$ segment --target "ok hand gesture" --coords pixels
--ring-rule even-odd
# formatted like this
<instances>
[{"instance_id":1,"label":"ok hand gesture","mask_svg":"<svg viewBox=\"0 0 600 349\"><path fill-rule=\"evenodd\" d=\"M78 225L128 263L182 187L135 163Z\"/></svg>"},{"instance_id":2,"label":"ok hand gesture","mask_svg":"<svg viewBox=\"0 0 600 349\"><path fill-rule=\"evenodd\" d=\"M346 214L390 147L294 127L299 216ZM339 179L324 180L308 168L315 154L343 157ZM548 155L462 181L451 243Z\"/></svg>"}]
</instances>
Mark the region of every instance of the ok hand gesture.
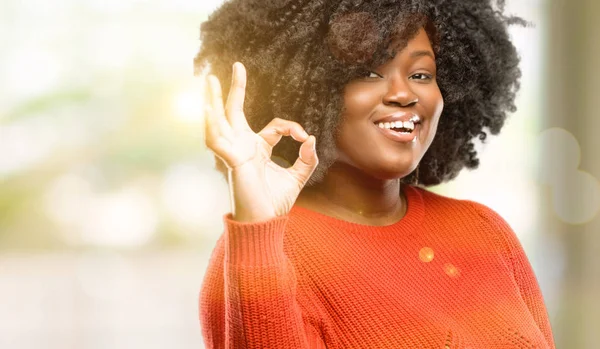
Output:
<instances>
[{"instance_id":1,"label":"ok hand gesture","mask_svg":"<svg viewBox=\"0 0 600 349\"><path fill-rule=\"evenodd\" d=\"M318 163L315 147L315 136L309 136L300 124L292 121L275 118L258 133L254 133L248 124L243 110L246 84L246 69L239 61L233 65L233 74L231 87L225 107L223 103L222 92L219 80L213 75L208 76L209 97L205 120L205 128L206 146L218 156L228 166L228 178L233 218L242 222L253 222L262 221L287 214L295 202L300 192L314 171ZM289 136L302 143L298 158L292 167L286 169L278 165L271 160L272 149L280 140L282 136Z\"/></svg>"}]
</instances>

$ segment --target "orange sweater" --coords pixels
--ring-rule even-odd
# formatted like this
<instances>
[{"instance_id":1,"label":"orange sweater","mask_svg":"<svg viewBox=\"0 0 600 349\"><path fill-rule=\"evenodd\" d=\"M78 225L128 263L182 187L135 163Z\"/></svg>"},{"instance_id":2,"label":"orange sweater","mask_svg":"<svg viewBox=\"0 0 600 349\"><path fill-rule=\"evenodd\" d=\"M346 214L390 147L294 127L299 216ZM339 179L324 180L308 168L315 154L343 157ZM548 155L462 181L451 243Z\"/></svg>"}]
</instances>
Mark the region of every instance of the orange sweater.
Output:
<instances>
[{"instance_id":1,"label":"orange sweater","mask_svg":"<svg viewBox=\"0 0 600 349\"><path fill-rule=\"evenodd\" d=\"M555 348L544 302L535 276L519 241L511 228L495 211L479 203L445 197L421 188L403 185L408 204L406 215L398 223L387 226L369 226L343 221L297 206L286 216L259 223L242 223L231 220L231 214L224 215L225 229L214 250L204 279L200 296L200 319L206 348L453 348Z\"/></svg>"}]
</instances>

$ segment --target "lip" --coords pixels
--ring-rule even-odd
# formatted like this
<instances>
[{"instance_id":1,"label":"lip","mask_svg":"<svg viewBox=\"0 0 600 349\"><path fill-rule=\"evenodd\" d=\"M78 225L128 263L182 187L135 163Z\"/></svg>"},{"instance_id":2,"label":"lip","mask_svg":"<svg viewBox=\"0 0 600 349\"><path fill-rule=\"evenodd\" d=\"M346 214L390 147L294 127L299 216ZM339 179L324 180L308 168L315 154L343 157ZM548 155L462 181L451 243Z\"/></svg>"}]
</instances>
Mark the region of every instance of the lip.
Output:
<instances>
[{"instance_id":1,"label":"lip","mask_svg":"<svg viewBox=\"0 0 600 349\"><path fill-rule=\"evenodd\" d=\"M377 124L372 124L376 129L387 138L396 142L405 143L415 143L418 138L418 131L422 125L418 122L411 133L401 133L384 128L380 128Z\"/></svg>"},{"instance_id":2,"label":"lip","mask_svg":"<svg viewBox=\"0 0 600 349\"><path fill-rule=\"evenodd\" d=\"M420 124L422 121L419 115L414 113L406 112L396 112L383 117L383 118L374 121L375 126L376 124L383 122L408 121L412 121L416 124ZM416 118L417 119L419 120L415 122Z\"/></svg>"}]
</instances>

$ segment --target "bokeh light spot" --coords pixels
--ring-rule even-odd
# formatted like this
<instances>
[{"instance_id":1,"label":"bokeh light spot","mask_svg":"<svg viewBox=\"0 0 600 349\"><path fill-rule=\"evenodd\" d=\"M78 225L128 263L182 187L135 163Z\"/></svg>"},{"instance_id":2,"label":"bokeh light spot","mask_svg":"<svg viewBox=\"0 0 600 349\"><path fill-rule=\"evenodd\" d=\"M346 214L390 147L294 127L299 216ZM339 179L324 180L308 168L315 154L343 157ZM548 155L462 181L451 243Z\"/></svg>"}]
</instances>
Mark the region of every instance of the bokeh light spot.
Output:
<instances>
[{"instance_id":1,"label":"bokeh light spot","mask_svg":"<svg viewBox=\"0 0 600 349\"><path fill-rule=\"evenodd\" d=\"M553 207L556 214L562 221L572 224L584 224L592 220L600 210L600 186L597 179L589 173L581 171L577 171L568 177L571 179L563 185L556 185L552 187L553 191Z\"/></svg>"},{"instance_id":2,"label":"bokeh light spot","mask_svg":"<svg viewBox=\"0 0 600 349\"><path fill-rule=\"evenodd\" d=\"M205 89L203 85L203 79L194 79L187 88L175 96L174 105L176 116L179 119L186 122L199 123L203 120L203 113L205 101Z\"/></svg>"},{"instance_id":3,"label":"bokeh light spot","mask_svg":"<svg viewBox=\"0 0 600 349\"><path fill-rule=\"evenodd\" d=\"M432 261L434 257L434 250L429 247L423 247L419 252L419 258L421 261L426 263Z\"/></svg>"},{"instance_id":4,"label":"bokeh light spot","mask_svg":"<svg viewBox=\"0 0 600 349\"><path fill-rule=\"evenodd\" d=\"M576 138L569 132L561 128L550 128L540 133L536 143L537 149L544 165L538 172L538 177L539 181L546 184L555 185L563 184L566 173L576 170L580 162L580 147Z\"/></svg>"},{"instance_id":5,"label":"bokeh light spot","mask_svg":"<svg viewBox=\"0 0 600 349\"><path fill-rule=\"evenodd\" d=\"M552 191L552 206L555 214L563 221L570 224L584 224L592 220L600 210L600 184L596 178L587 172L579 170L581 154L579 143L571 133L561 128L550 128L540 134L536 143L544 165L538 172L538 180L542 183L550 186Z\"/></svg>"},{"instance_id":6,"label":"bokeh light spot","mask_svg":"<svg viewBox=\"0 0 600 349\"><path fill-rule=\"evenodd\" d=\"M447 275L453 278L460 276L460 271L457 267L450 263L446 263L445 265L444 263L444 270Z\"/></svg>"}]
</instances>

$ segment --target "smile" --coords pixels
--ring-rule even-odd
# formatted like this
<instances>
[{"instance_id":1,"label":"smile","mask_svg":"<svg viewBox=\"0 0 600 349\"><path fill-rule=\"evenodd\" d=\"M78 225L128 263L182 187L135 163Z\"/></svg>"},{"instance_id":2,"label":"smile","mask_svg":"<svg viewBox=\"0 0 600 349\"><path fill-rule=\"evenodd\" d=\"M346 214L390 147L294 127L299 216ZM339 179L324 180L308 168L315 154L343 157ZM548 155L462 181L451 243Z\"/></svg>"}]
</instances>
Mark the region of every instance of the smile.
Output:
<instances>
[{"instance_id":1,"label":"smile","mask_svg":"<svg viewBox=\"0 0 600 349\"><path fill-rule=\"evenodd\" d=\"M418 121L416 122L409 120L410 121L405 121L381 122L377 123L378 127L381 128L389 129L398 132L405 133L409 133L413 131Z\"/></svg>"},{"instance_id":2,"label":"smile","mask_svg":"<svg viewBox=\"0 0 600 349\"><path fill-rule=\"evenodd\" d=\"M414 123L410 121L401 122L399 121L395 123L385 123L383 126L382 123L377 124L373 124L381 134L393 141L404 143L415 143L418 138L418 131L422 125L419 123Z\"/></svg>"}]
</instances>

